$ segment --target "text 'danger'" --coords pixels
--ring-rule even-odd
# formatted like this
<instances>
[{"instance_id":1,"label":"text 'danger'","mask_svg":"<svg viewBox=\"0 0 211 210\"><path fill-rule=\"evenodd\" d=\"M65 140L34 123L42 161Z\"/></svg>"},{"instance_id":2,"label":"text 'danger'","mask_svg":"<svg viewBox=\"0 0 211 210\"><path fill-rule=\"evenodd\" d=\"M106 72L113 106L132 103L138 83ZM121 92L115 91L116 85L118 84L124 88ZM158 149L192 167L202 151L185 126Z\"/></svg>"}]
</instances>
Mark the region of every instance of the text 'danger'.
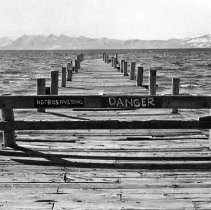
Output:
<instances>
[{"instance_id":1,"label":"text 'danger'","mask_svg":"<svg viewBox=\"0 0 211 210\"><path fill-rule=\"evenodd\" d=\"M115 97L110 97L108 100L109 107L127 108L152 108L157 106L157 102L154 97L133 98Z\"/></svg>"}]
</instances>

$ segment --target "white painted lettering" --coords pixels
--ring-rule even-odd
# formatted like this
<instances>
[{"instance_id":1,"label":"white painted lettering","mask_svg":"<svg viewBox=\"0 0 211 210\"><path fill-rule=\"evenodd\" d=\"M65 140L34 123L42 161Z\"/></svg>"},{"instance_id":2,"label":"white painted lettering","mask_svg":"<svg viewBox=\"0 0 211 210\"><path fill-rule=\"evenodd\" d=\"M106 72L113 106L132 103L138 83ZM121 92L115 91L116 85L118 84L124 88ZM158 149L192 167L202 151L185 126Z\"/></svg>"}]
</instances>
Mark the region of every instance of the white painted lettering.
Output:
<instances>
[{"instance_id":1,"label":"white painted lettering","mask_svg":"<svg viewBox=\"0 0 211 210\"><path fill-rule=\"evenodd\" d=\"M125 105L127 108L129 104L129 107L133 107L133 99L130 99L130 101L127 99L125 99Z\"/></svg>"},{"instance_id":2,"label":"white painted lettering","mask_svg":"<svg viewBox=\"0 0 211 210\"><path fill-rule=\"evenodd\" d=\"M116 104L116 99L114 98L109 98L109 105L111 106L115 106Z\"/></svg>"},{"instance_id":3,"label":"white painted lettering","mask_svg":"<svg viewBox=\"0 0 211 210\"><path fill-rule=\"evenodd\" d=\"M147 106L146 102L146 98L142 98L141 100L142 104L142 107L146 107Z\"/></svg>"},{"instance_id":4,"label":"white painted lettering","mask_svg":"<svg viewBox=\"0 0 211 210\"><path fill-rule=\"evenodd\" d=\"M40 105L41 103L41 101L37 99L36 102L37 105Z\"/></svg>"},{"instance_id":5,"label":"white painted lettering","mask_svg":"<svg viewBox=\"0 0 211 210\"><path fill-rule=\"evenodd\" d=\"M116 105L117 106L123 106L124 108L124 105L121 99L122 98L118 98Z\"/></svg>"},{"instance_id":6,"label":"white painted lettering","mask_svg":"<svg viewBox=\"0 0 211 210\"><path fill-rule=\"evenodd\" d=\"M140 103L139 99L134 99L134 106L135 108L139 108L141 104Z\"/></svg>"},{"instance_id":7,"label":"white painted lettering","mask_svg":"<svg viewBox=\"0 0 211 210\"><path fill-rule=\"evenodd\" d=\"M148 106L155 106L155 104L154 101L155 103L154 98L148 98Z\"/></svg>"}]
</instances>

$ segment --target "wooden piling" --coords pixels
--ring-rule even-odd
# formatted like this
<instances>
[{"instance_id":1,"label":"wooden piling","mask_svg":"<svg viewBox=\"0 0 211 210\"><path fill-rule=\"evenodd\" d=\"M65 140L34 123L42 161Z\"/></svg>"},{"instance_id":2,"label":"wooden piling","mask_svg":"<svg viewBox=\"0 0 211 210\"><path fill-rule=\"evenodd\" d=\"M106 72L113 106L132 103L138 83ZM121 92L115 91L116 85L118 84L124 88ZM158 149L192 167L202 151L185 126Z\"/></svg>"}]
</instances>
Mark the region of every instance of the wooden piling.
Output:
<instances>
[{"instance_id":1,"label":"wooden piling","mask_svg":"<svg viewBox=\"0 0 211 210\"><path fill-rule=\"evenodd\" d=\"M45 95L46 91L46 82L45 78L38 78L37 81L37 95ZM37 108L37 112L45 112L45 108Z\"/></svg>"},{"instance_id":2,"label":"wooden piling","mask_svg":"<svg viewBox=\"0 0 211 210\"><path fill-rule=\"evenodd\" d=\"M128 76L127 69L127 63L128 62L124 61L124 67L123 72L124 76Z\"/></svg>"},{"instance_id":3,"label":"wooden piling","mask_svg":"<svg viewBox=\"0 0 211 210\"><path fill-rule=\"evenodd\" d=\"M77 55L76 59L77 61L77 68L79 71L80 67L80 61L81 63L80 59L80 55Z\"/></svg>"},{"instance_id":4,"label":"wooden piling","mask_svg":"<svg viewBox=\"0 0 211 210\"><path fill-rule=\"evenodd\" d=\"M139 66L137 71L136 80L136 86L142 86L143 80L143 67L141 67Z\"/></svg>"},{"instance_id":5,"label":"wooden piling","mask_svg":"<svg viewBox=\"0 0 211 210\"><path fill-rule=\"evenodd\" d=\"M120 72L123 73L124 65L124 60L121 60L120 67Z\"/></svg>"},{"instance_id":6,"label":"wooden piling","mask_svg":"<svg viewBox=\"0 0 211 210\"><path fill-rule=\"evenodd\" d=\"M79 54L79 62L82 62L83 58L82 60L82 54Z\"/></svg>"},{"instance_id":7,"label":"wooden piling","mask_svg":"<svg viewBox=\"0 0 211 210\"><path fill-rule=\"evenodd\" d=\"M117 60L115 56L113 59L113 67L116 68L117 68Z\"/></svg>"},{"instance_id":8,"label":"wooden piling","mask_svg":"<svg viewBox=\"0 0 211 210\"><path fill-rule=\"evenodd\" d=\"M75 73L78 73L78 66L79 68L78 64L78 60L76 59L75 59Z\"/></svg>"},{"instance_id":9,"label":"wooden piling","mask_svg":"<svg viewBox=\"0 0 211 210\"><path fill-rule=\"evenodd\" d=\"M108 63L107 58L108 60L108 57L106 53L104 57L104 62L107 63Z\"/></svg>"},{"instance_id":10,"label":"wooden piling","mask_svg":"<svg viewBox=\"0 0 211 210\"><path fill-rule=\"evenodd\" d=\"M59 71L51 71L51 95L58 95L58 87L59 75Z\"/></svg>"},{"instance_id":11,"label":"wooden piling","mask_svg":"<svg viewBox=\"0 0 211 210\"><path fill-rule=\"evenodd\" d=\"M50 87L45 87L45 95L50 95Z\"/></svg>"},{"instance_id":12,"label":"wooden piling","mask_svg":"<svg viewBox=\"0 0 211 210\"><path fill-rule=\"evenodd\" d=\"M172 95L179 95L179 88L180 78L173 78L172 81ZM178 114L178 108L173 108L172 110L172 114Z\"/></svg>"},{"instance_id":13,"label":"wooden piling","mask_svg":"<svg viewBox=\"0 0 211 210\"><path fill-rule=\"evenodd\" d=\"M81 67L80 65L80 61L79 59L77 63L78 65L78 69L82 68Z\"/></svg>"},{"instance_id":14,"label":"wooden piling","mask_svg":"<svg viewBox=\"0 0 211 210\"><path fill-rule=\"evenodd\" d=\"M115 53L115 57L118 62L118 53Z\"/></svg>"},{"instance_id":15,"label":"wooden piling","mask_svg":"<svg viewBox=\"0 0 211 210\"><path fill-rule=\"evenodd\" d=\"M62 78L61 87L66 87L66 71L67 73L66 67L62 67Z\"/></svg>"},{"instance_id":16,"label":"wooden piling","mask_svg":"<svg viewBox=\"0 0 211 210\"><path fill-rule=\"evenodd\" d=\"M211 129L209 129L209 140L208 138L209 142L209 150L211 150ZM210 110L210 117L211 115L211 108Z\"/></svg>"},{"instance_id":17,"label":"wooden piling","mask_svg":"<svg viewBox=\"0 0 211 210\"><path fill-rule=\"evenodd\" d=\"M130 73L129 78L130 80L134 80L135 76L135 68L136 62L131 62L130 69Z\"/></svg>"},{"instance_id":18,"label":"wooden piling","mask_svg":"<svg viewBox=\"0 0 211 210\"><path fill-rule=\"evenodd\" d=\"M110 59L108 54L107 56L107 64L111 63L110 62Z\"/></svg>"},{"instance_id":19,"label":"wooden piling","mask_svg":"<svg viewBox=\"0 0 211 210\"><path fill-rule=\"evenodd\" d=\"M13 127L14 117L13 109L11 108L5 108L1 110L2 114L2 119L3 121L11 123L11 125L5 127L4 131L3 132L3 145L1 146L6 147L14 147L16 146L15 131Z\"/></svg>"},{"instance_id":20,"label":"wooden piling","mask_svg":"<svg viewBox=\"0 0 211 210\"><path fill-rule=\"evenodd\" d=\"M67 81L72 81L72 71L73 73L72 69L69 69L67 72L68 77L67 75Z\"/></svg>"},{"instance_id":21,"label":"wooden piling","mask_svg":"<svg viewBox=\"0 0 211 210\"><path fill-rule=\"evenodd\" d=\"M114 67L114 57L111 57L111 66Z\"/></svg>"},{"instance_id":22,"label":"wooden piling","mask_svg":"<svg viewBox=\"0 0 211 210\"><path fill-rule=\"evenodd\" d=\"M105 61L105 53L103 53L103 61Z\"/></svg>"},{"instance_id":23,"label":"wooden piling","mask_svg":"<svg viewBox=\"0 0 211 210\"><path fill-rule=\"evenodd\" d=\"M77 55L76 58L80 63L80 55Z\"/></svg>"},{"instance_id":24,"label":"wooden piling","mask_svg":"<svg viewBox=\"0 0 211 210\"><path fill-rule=\"evenodd\" d=\"M83 54L82 53L78 55L77 56L77 60L80 62L84 61L83 60Z\"/></svg>"},{"instance_id":25,"label":"wooden piling","mask_svg":"<svg viewBox=\"0 0 211 210\"><path fill-rule=\"evenodd\" d=\"M67 63L67 81L72 81L72 76L73 68L72 63Z\"/></svg>"},{"instance_id":26,"label":"wooden piling","mask_svg":"<svg viewBox=\"0 0 211 210\"><path fill-rule=\"evenodd\" d=\"M155 69L150 69L149 82L149 95L156 95L156 74L157 70Z\"/></svg>"}]
</instances>

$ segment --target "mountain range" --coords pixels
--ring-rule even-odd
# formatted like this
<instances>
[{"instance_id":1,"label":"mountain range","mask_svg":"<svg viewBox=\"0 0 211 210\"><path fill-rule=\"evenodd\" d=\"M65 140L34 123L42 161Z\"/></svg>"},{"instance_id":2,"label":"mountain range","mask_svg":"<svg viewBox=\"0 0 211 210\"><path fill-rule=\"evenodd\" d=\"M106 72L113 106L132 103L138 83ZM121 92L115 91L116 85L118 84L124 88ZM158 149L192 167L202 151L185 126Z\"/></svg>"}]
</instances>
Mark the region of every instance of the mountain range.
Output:
<instances>
[{"instance_id":1,"label":"mountain range","mask_svg":"<svg viewBox=\"0 0 211 210\"><path fill-rule=\"evenodd\" d=\"M0 38L0 50L63 50L86 49L156 49L179 48L211 48L211 35L207 34L199 37L191 38L178 39L158 40L145 40L137 39L123 40L103 38L89 38L82 36L77 37L62 35L57 36L52 34L48 36L40 35L26 35L13 39L8 37L4 37Z\"/></svg>"}]
</instances>

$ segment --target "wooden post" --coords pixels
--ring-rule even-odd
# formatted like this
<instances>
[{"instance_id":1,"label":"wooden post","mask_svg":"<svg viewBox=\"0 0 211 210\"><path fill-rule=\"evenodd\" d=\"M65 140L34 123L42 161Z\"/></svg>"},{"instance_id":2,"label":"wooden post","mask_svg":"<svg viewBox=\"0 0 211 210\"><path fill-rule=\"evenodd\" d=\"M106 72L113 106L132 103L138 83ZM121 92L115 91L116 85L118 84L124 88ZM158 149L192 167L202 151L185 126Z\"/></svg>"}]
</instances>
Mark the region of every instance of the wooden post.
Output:
<instances>
[{"instance_id":1,"label":"wooden post","mask_svg":"<svg viewBox=\"0 0 211 210\"><path fill-rule=\"evenodd\" d=\"M73 68L72 63L67 63L67 81L72 81L72 74Z\"/></svg>"},{"instance_id":2,"label":"wooden post","mask_svg":"<svg viewBox=\"0 0 211 210\"><path fill-rule=\"evenodd\" d=\"M123 70L124 76L128 76L127 69L127 63L128 62L124 61L124 69Z\"/></svg>"},{"instance_id":3,"label":"wooden post","mask_svg":"<svg viewBox=\"0 0 211 210\"><path fill-rule=\"evenodd\" d=\"M143 67L141 67L139 66L137 71L136 80L136 86L142 86L143 80Z\"/></svg>"},{"instance_id":4,"label":"wooden post","mask_svg":"<svg viewBox=\"0 0 211 210\"><path fill-rule=\"evenodd\" d=\"M59 75L59 71L51 71L51 95L58 95L58 85Z\"/></svg>"},{"instance_id":5,"label":"wooden post","mask_svg":"<svg viewBox=\"0 0 211 210\"><path fill-rule=\"evenodd\" d=\"M69 69L67 72L68 77L67 75L67 81L72 81L72 69Z\"/></svg>"},{"instance_id":6,"label":"wooden post","mask_svg":"<svg viewBox=\"0 0 211 210\"><path fill-rule=\"evenodd\" d=\"M115 57L118 62L118 53L115 53Z\"/></svg>"},{"instance_id":7,"label":"wooden post","mask_svg":"<svg viewBox=\"0 0 211 210\"><path fill-rule=\"evenodd\" d=\"M66 87L66 67L62 67L62 80L61 87Z\"/></svg>"},{"instance_id":8,"label":"wooden post","mask_svg":"<svg viewBox=\"0 0 211 210\"><path fill-rule=\"evenodd\" d=\"M75 73L78 73L78 61L79 60L75 59Z\"/></svg>"},{"instance_id":9,"label":"wooden post","mask_svg":"<svg viewBox=\"0 0 211 210\"><path fill-rule=\"evenodd\" d=\"M103 53L103 61L105 61L105 53Z\"/></svg>"},{"instance_id":10,"label":"wooden post","mask_svg":"<svg viewBox=\"0 0 211 210\"><path fill-rule=\"evenodd\" d=\"M107 56L107 64L111 63L110 62L109 59L110 59L108 54Z\"/></svg>"},{"instance_id":11,"label":"wooden post","mask_svg":"<svg viewBox=\"0 0 211 210\"><path fill-rule=\"evenodd\" d=\"M77 55L76 59L77 61L77 68L79 71L80 67L80 55Z\"/></svg>"},{"instance_id":12,"label":"wooden post","mask_svg":"<svg viewBox=\"0 0 211 210\"><path fill-rule=\"evenodd\" d=\"M154 69L150 69L150 73L149 84L149 95L156 95L156 71L158 70Z\"/></svg>"},{"instance_id":13,"label":"wooden post","mask_svg":"<svg viewBox=\"0 0 211 210\"><path fill-rule=\"evenodd\" d=\"M38 78L37 81L37 95L45 95L46 89L46 82L45 78ZM45 112L45 108L37 108L37 112Z\"/></svg>"},{"instance_id":14,"label":"wooden post","mask_svg":"<svg viewBox=\"0 0 211 210\"><path fill-rule=\"evenodd\" d=\"M79 59L77 63L78 65L78 69L82 68L80 66L80 61Z\"/></svg>"},{"instance_id":15,"label":"wooden post","mask_svg":"<svg viewBox=\"0 0 211 210\"><path fill-rule=\"evenodd\" d=\"M13 109L11 108L5 108L1 110L2 114L2 119L3 121L11 123L12 124L8 127L7 125L4 131L3 132L3 145L1 146L6 147L14 147L16 146L15 131L13 127L14 117Z\"/></svg>"},{"instance_id":16,"label":"wooden post","mask_svg":"<svg viewBox=\"0 0 211 210\"><path fill-rule=\"evenodd\" d=\"M111 57L111 66L114 67L114 57Z\"/></svg>"},{"instance_id":17,"label":"wooden post","mask_svg":"<svg viewBox=\"0 0 211 210\"><path fill-rule=\"evenodd\" d=\"M211 150L211 129L209 129L209 150ZM211 108L210 110L210 117L211 115Z\"/></svg>"},{"instance_id":18,"label":"wooden post","mask_svg":"<svg viewBox=\"0 0 211 210\"><path fill-rule=\"evenodd\" d=\"M84 59L84 57L82 53L80 55L80 61L81 63Z\"/></svg>"},{"instance_id":19,"label":"wooden post","mask_svg":"<svg viewBox=\"0 0 211 210\"><path fill-rule=\"evenodd\" d=\"M172 81L172 95L179 95L179 88L180 78L173 78ZM178 114L178 108L173 108L172 110L172 114Z\"/></svg>"},{"instance_id":20,"label":"wooden post","mask_svg":"<svg viewBox=\"0 0 211 210\"><path fill-rule=\"evenodd\" d=\"M104 62L107 63L108 63L107 58L107 54L105 54L104 57Z\"/></svg>"},{"instance_id":21,"label":"wooden post","mask_svg":"<svg viewBox=\"0 0 211 210\"><path fill-rule=\"evenodd\" d=\"M114 56L113 61L113 67L116 68L117 68L117 60Z\"/></svg>"},{"instance_id":22,"label":"wooden post","mask_svg":"<svg viewBox=\"0 0 211 210\"><path fill-rule=\"evenodd\" d=\"M124 65L124 60L121 60L120 67L120 72L123 73Z\"/></svg>"},{"instance_id":23,"label":"wooden post","mask_svg":"<svg viewBox=\"0 0 211 210\"><path fill-rule=\"evenodd\" d=\"M50 87L45 87L45 95L50 95Z\"/></svg>"},{"instance_id":24,"label":"wooden post","mask_svg":"<svg viewBox=\"0 0 211 210\"><path fill-rule=\"evenodd\" d=\"M77 59L80 63L82 60L82 54L79 54L77 58Z\"/></svg>"},{"instance_id":25,"label":"wooden post","mask_svg":"<svg viewBox=\"0 0 211 210\"><path fill-rule=\"evenodd\" d=\"M134 80L135 74L135 68L136 62L131 62L131 67L130 65L131 69L130 67L130 73L129 78L130 80Z\"/></svg>"}]
</instances>

